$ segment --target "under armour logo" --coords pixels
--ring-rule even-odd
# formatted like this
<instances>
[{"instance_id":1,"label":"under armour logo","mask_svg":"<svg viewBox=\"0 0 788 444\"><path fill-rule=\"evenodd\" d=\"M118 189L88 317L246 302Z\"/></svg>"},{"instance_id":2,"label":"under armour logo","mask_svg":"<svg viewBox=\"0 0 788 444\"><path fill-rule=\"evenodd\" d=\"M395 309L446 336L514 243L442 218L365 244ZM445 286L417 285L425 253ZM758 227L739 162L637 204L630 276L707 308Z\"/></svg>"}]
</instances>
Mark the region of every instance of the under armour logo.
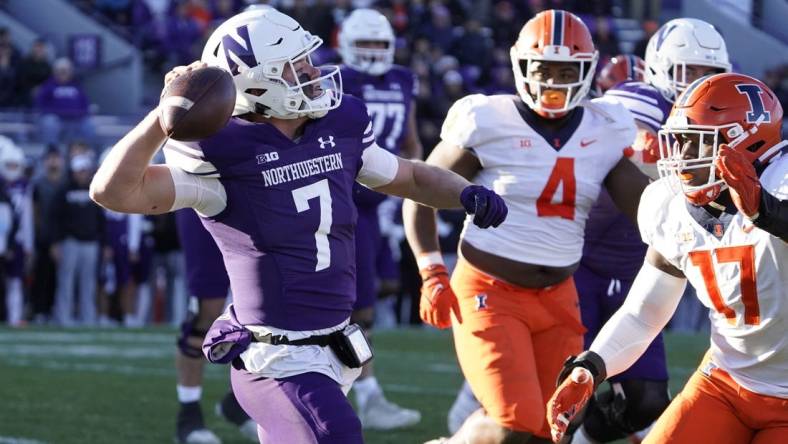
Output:
<instances>
[{"instance_id":1,"label":"under armour logo","mask_svg":"<svg viewBox=\"0 0 788 444\"><path fill-rule=\"evenodd\" d=\"M487 307L486 300L488 295L484 294L477 294L479 295L475 295L476 301L476 311L484 309L488 308Z\"/></svg>"},{"instance_id":2,"label":"under armour logo","mask_svg":"<svg viewBox=\"0 0 788 444\"><path fill-rule=\"evenodd\" d=\"M328 140L324 140L322 136L318 138L318 140L321 149L325 149L327 144L329 148L332 148L336 146L333 135L328 135Z\"/></svg>"}]
</instances>

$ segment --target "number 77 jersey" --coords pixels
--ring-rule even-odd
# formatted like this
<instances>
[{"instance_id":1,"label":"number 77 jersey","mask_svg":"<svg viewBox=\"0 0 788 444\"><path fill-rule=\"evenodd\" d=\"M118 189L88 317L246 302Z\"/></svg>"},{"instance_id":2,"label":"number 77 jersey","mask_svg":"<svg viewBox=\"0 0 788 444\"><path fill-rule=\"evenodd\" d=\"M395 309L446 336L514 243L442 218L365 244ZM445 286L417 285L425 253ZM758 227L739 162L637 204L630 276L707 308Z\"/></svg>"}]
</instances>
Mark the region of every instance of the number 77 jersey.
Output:
<instances>
[{"instance_id":1,"label":"number 77 jersey","mask_svg":"<svg viewBox=\"0 0 788 444\"><path fill-rule=\"evenodd\" d=\"M710 309L711 331L711 356L713 364L728 372L738 384L759 394L788 398L788 334L786 330L788 314L788 244L764 231L755 227L739 213L731 217L711 218L702 208L690 206L682 194L672 194L665 178L649 185L642 195L638 218L643 240L684 273L702 303ZM772 162L760 177L762 188L780 199L788 199L788 187L785 180L788 168L788 158L784 155Z\"/></svg>"},{"instance_id":2,"label":"number 77 jersey","mask_svg":"<svg viewBox=\"0 0 788 444\"><path fill-rule=\"evenodd\" d=\"M578 263L582 253L585 223L592 205L596 201L605 177L623 157L623 150L631 144L635 136L635 124L630 114L619 103L602 99L585 102L570 113L558 131L551 132L543 128L545 122L524 105L519 106L520 98L512 95L470 95L456 102L450 110L443 125L441 137L444 142L470 151L477 157L482 167L473 181L492 189L504 198L509 209L507 221L494 230L481 230L466 219L463 239L479 249L516 261L547 266L562 267Z\"/></svg>"}]
</instances>

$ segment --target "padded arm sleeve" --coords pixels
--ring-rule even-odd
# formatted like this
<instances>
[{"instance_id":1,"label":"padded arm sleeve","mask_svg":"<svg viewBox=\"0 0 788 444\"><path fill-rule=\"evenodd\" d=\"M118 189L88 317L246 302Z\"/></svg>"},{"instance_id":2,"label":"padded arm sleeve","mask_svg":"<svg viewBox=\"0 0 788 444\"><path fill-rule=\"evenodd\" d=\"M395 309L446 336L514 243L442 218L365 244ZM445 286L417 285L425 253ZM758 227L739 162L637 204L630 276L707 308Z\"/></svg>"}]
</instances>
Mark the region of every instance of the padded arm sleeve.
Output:
<instances>
[{"instance_id":1,"label":"padded arm sleeve","mask_svg":"<svg viewBox=\"0 0 788 444\"><path fill-rule=\"evenodd\" d=\"M227 198L226 191L218 178L207 178L188 173L177 166L167 165L171 173L175 188L175 199L172 207L169 211L173 211L183 208L192 208L200 215L204 217L209 217L214 216L223 211L227 203Z\"/></svg>"},{"instance_id":2,"label":"padded arm sleeve","mask_svg":"<svg viewBox=\"0 0 788 444\"><path fill-rule=\"evenodd\" d=\"M646 261L636 277L624 303L603 327L589 349L601 356L605 363L608 377L621 373L632 365L645 351L648 346L667 323L676 309L686 285L686 279L672 276L658 269Z\"/></svg>"},{"instance_id":3,"label":"padded arm sleeve","mask_svg":"<svg viewBox=\"0 0 788 444\"><path fill-rule=\"evenodd\" d=\"M362 156L362 165L359 171L356 179L360 184L373 189L391 183L395 178L398 171L399 165L398 157L374 144L364 150Z\"/></svg>"}]
</instances>

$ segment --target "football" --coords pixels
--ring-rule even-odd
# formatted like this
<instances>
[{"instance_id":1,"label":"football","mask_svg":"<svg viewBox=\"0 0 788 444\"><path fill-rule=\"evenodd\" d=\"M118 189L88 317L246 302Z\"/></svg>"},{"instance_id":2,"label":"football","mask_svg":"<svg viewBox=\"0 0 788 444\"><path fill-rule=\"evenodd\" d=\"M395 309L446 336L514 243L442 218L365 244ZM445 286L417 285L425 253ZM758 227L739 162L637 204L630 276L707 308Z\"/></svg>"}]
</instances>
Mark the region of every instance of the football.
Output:
<instances>
[{"instance_id":1,"label":"football","mask_svg":"<svg viewBox=\"0 0 788 444\"><path fill-rule=\"evenodd\" d=\"M194 141L204 139L211 136L225 126L232 114L236 98L236 92L231 75L226 71L217 67L205 67L186 72L172 80L163 91L160 99L159 116L160 125L168 136L174 139L182 141Z\"/></svg>"}]
</instances>

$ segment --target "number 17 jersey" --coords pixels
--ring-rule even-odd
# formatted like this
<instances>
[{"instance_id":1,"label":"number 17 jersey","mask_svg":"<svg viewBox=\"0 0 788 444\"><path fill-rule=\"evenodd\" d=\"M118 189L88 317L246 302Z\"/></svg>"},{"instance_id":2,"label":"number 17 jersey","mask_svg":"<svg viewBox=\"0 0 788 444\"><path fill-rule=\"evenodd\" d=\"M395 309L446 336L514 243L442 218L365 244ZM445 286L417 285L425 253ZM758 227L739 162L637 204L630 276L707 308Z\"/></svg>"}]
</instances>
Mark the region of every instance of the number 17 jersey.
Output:
<instances>
[{"instance_id":1,"label":"number 17 jersey","mask_svg":"<svg viewBox=\"0 0 788 444\"><path fill-rule=\"evenodd\" d=\"M665 178L650 184L643 193L639 209L638 222L643 240L658 252L674 266L683 272L696 291L697 297L710 310L711 330L711 358L713 363L729 373L738 384L754 392L764 395L788 398L788 334L786 330L788 314L788 245L780 239L755 227L739 213L735 214L726 225L710 218L710 231L699 223L690 213L704 210L690 207L682 193L673 193ZM788 169L788 157L784 155L772 161L760 177L762 188L783 201L788 198L788 187L785 180Z\"/></svg>"}]
</instances>

